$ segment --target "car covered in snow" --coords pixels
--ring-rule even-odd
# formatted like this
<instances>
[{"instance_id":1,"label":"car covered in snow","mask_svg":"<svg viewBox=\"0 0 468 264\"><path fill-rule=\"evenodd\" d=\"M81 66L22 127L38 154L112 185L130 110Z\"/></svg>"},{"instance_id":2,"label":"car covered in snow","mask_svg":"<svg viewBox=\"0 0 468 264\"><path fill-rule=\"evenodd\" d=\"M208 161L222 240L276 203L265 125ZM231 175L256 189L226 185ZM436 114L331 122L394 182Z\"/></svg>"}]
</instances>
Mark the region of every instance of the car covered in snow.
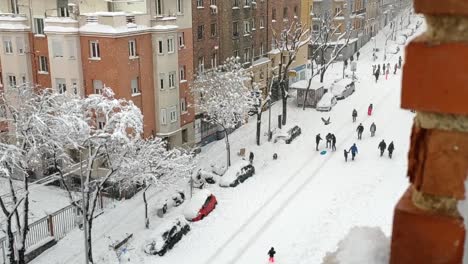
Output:
<instances>
[{"instance_id":1,"label":"car covered in snow","mask_svg":"<svg viewBox=\"0 0 468 264\"><path fill-rule=\"evenodd\" d=\"M163 217L167 212L170 208L177 207L182 204L185 200L185 195L183 191L182 190L178 190L171 194L170 197L164 199L159 201L157 204L157 214L159 217Z\"/></svg>"},{"instance_id":2,"label":"car covered in snow","mask_svg":"<svg viewBox=\"0 0 468 264\"><path fill-rule=\"evenodd\" d=\"M283 141L287 144L289 144L296 138L301 134L301 129L299 126L295 125L295 126L289 129L288 129L286 133L279 133L276 137L275 135L274 143L278 142L279 141Z\"/></svg>"},{"instance_id":3,"label":"car covered in snow","mask_svg":"<svg viewBox=\"0 0 468 264\"><path fill-rule=\"evenodd\" d=\"M144 252L151 255L157 255L162 256L169 250L173 248L175 244L181 240L183 236L189 232L190 228L189 223L185 220L183 216L177 216L176 218L166 221L159 225L152 233L150 239L146 241L143 247Z\"/></svg>"},{"instance_id":4,"label":"car covered in snow","mask_svg":"<svg viewBox=\"0 0 468 264\"><path fill-rule=\"evenodd\" d=\"M255 174L255 170L254 166L247 161L243 160L242 160L229 167L228 171L224 174L220 181L219 185L222 187L235 187L241 183L242 183L247 179L251 177Z\"/></svg>"},{"instance_id":5,"label":"car covered in snow","mask_svg":"<svg viewBox=\"0 0 468 264\"><path fill-rule=\"evenodd\" d=\"M187 220L192 221L197 221L201 220L211 212L216 207L217 203L216 197L207 189L203 189L194 194L191 199L186 205L184 209L184 215Z\"/></svg>"},{"instance_id":6,"label":"car covered in snow","mask_svg":"<svg viewBox=\"0 0 468 264\"><path fill-rule=\"evenodd\" d=\"M396 39L396 43L399 45L405 45L407 40L407 37L403 36L404 35L399 35Z\"/></svg>"},{"instance_id":7,"label":"car covered in snow","mask_svg":"<svg viewBox=\"0 0 468 264\"><path fill-rule=\"evenodd\" d=\"M331 85L330 90L330 91L338 100L343 99L354 93L355 89L355 84L353 80L345 78L337 81Z\"/></svg>"},{"instance_id":8,"label":"car covered in snow","mask_svg":"<svg viewBox=\"0 0 468 264\"><path fill-rule=\"evenodd\" d=\"M337 100L335 96L332 92L328 92L324 94L317 104L316 110L319 111L329 111L337 104Z\"/></svg>"},{"instance_id":9,"label":"car covered in snow","mask_svg":"<svg viewBox=\"0 0 468 264\"><path fill-rule=\"evenodd\" d=\"M387 47L387 52L391 54L395 54L399 52L400 51L400 47L396 44L392 44Z\"/></svg>"}]
</instances>

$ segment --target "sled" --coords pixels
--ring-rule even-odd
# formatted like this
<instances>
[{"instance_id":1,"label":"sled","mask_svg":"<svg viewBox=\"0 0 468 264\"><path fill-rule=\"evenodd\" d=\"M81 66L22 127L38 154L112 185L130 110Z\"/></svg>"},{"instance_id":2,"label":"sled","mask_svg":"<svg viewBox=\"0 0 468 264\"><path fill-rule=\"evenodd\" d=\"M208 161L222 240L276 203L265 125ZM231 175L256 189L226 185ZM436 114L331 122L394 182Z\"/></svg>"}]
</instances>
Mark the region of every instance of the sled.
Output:
<instances>
[{"instance_id":1,"label":"sled","mask_svg":"<svg viewBox=\"0 0 468 264\"><path fill-rule=\"evenodd\" d=\"M328 152L325 150L324 150L320 152L320 155L324 155Z\"/></svg>"}]
</instances>

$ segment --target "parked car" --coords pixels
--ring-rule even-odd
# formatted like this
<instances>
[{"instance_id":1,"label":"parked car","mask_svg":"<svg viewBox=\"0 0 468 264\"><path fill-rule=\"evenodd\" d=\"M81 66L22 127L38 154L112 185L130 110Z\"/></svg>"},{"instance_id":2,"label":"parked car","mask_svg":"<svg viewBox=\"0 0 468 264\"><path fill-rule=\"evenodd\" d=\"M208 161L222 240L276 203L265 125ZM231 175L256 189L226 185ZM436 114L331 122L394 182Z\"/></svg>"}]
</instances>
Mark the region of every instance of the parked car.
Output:
<instances>
[{"instance_id":1,"label":"parked car","mask_svg":"<svg viewBox=\"0 0 468 264\"><path fill-rule=\"evenodd\" d=\"M338 81L332 84L330 88L330 91L338 100L343 99L347 97L355 92L355 84L353 80L345 78Z\"/></svg>"},{"instance_id":2,"label":"parked car","mask_svg":"<svg viewBox=\"0 0 468 264\"><path fill-rule=\"evenodd\" d=\"M290 129L285 133L279 133L276 137L275 135L274 143L275 143L282 140L283 141L287 144L289 144L296 138L301 134L301 129L300 127L296 125Z\"/></svg>"},{"instance_id":3,"label":"parked car","mask_svg":"<svg viewBox=\"0 0 468 264\"><path fill-rule=\"evenodd\" d=\"M196 173L196 179L201 180L209 184L215 184L217 179L218 175L209 171L203 169L199 169Z\"/></svg>"},{"instance_id":4,"label":"parked car","mask_svg":"<svg viewBox=\"0 0 468 264\"><path fill-rule=\"evenodd\" d=\"M251 177L255 174L255 170L254 166L249 163L248 161L242 160L237 163L231 166L225 174L221 179L219 185L222 187L235 187L241 183L242 183L247 179Z\"/></svg>"},{"instance_id":5,"label":"parked car","mask_svg":"<svg viewBox=\"0 0 468 264\"><path fill-rule=\"evenodd\" d=\"M326 93L325 93L317 104L316 110L319 111L331 111L332 108L337 104L337 100L332 92L328 92Z\"/></svg>"},{"instance_id":6,"label":"parked car","mask_svg":"<svg viewBox=\"0 0 468 264\"><path fill-rule=\"evenodd\" d=\"M157 214L159 217L163 217L167 212L170 208L177 207L182 204L185 200L185 195L183 191L179 190L175 192L169 196L171 197L162 200L158 203L157 210Z\"/></svg>"},{"instance_id":7,"label":"parked car","mask_svg":"<svg viewBox=\"0 0 468 264\"><path fill-rule=\"evenodd\" d=\"M399 52L400 50L399 46L396 44L392 44L388 46L387 51L388 53L395 54Z\"/></svg>"},{"instance_id":8,"label":"parked car","mask_svg":"<svg viewBox=\"0 0 468 264\"><path fill-rule=\"evenodd\" d=\"M143 247L144 252L151 255L156 255L163 256L168 250L172 249L174 245L182 239L182 237L190 231L190 227L187 221L183 216L179 216L175 218L164 222L155 229L151 236L151 239L147 241Z\"/></svg>"},{"instance_id":9,"label":"parked car","mask_svg":"<svg viewBox=\"0 0 468 264\"><path fill-rule=\"evenodd\" d=\"M211 212L216 207L217 203L216 197L207 189L203 189L194 194L184 209L184 215L187 220L192 221L197 221L201 220Z\"/></svg>"},{"instance_id":10,"label":"parked car","mask_svg":"<svg viewBox=\"0 0 468 264\"><path fill-rule=\"evenodd\" d=\"M405 45L407 40L407 37L403 35L399 35L396 39L396 43L399 45Z\"/></svg>"}]
</instances>

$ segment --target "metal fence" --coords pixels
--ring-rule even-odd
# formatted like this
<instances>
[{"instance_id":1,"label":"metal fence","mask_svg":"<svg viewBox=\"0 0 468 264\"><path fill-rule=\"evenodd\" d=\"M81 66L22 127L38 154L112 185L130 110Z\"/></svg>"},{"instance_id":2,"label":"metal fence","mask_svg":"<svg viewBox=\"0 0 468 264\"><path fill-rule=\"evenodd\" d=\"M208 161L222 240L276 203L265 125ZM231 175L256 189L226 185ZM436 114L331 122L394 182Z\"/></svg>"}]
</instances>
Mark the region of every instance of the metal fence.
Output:
<instances>
[{"instance_id":1,"label":"metal fence","mask_svg":"<svg viewBox=\"0 0 468 264\"><path fill-rule=\"evenodd\" d=\"M59 240L66 236L70 231L74 229L80 224L77 220L78 215L78 211L72 204L30 224L28 233L26 239L26 250L38 244L48 238L52 237L57 240ZM113 199L102 194L98 200L97 213L98 213L106 208L111 208L114 204L114 199ZM0 238L0 264L6 264L7 262L8 242L6 237ZM20 239L18 231L14 233L16 241Z\"/></svg>"}]
</instances>

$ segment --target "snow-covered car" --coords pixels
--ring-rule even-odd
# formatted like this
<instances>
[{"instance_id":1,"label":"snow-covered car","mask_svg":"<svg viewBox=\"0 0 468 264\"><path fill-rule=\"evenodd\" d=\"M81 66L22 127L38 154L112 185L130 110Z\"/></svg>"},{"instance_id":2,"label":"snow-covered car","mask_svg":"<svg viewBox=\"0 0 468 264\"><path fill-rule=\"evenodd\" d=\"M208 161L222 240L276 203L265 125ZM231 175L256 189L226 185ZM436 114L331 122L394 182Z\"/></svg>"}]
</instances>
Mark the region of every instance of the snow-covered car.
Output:
<instances>
[{"instance_id":1,"label":"snow-covered car","mask_svg":"<svg viewBox=\"0 0 468 264\"><path fill-rule=\"evenodd\" d=\"M177 207L182 204L185 200L185 195L183 191L179 190L175 192L169 196L171 197L159 201L157 204L157 214L159 217L163 217L167 212L170 208Z\"/></svg>"},{"instance_id":2,"label":"snow-covered car","mask_svg":"<svg viewBox=\"0 0 468 264\"><path fill-rule=\"evenodd\" d=\"M251 177L255 174L255 170L254 166L249 163L248 161L242 160L238 162L231 166L221 179L219 185L222 187L236 187L238 184L242 183L247 179Z\"/></svg>"},{"instance_id":3,"label":"snow-covered car","mask_svg":"<svg viewBox=\"0 0 468 264\"><path fill-rule=\"evenodd\" d=\"M330 91L338 100L343 99L354 93L355 89L355 84L353 80L345 78L345 79L340 80L332 84L330 88Z\"/></svg>"},{"instance_id":4,"label":"snow-covered car","mask_svg":"<svg viewBox=\"0 0 468 264\"><path fill-rule=\"evenodd\" d=\"M172 249L174 245L182 239L182 237L190 231L189 223L185 220L183 216L177 216L176 218L166 221L159 225L153 232L150 239L146 241L143 247L144 252L151 255L156 255L163 256L168 250Z\"/></svg>"},{"instance_id":5,"label":"snow-covered car","mask_svg":"<svg viewBox=\"0 0 468 264\"><path fill-rule=\"evenodd\" d=\"M399 45L405 45L406 43L407 37L406 37L402 35L398 36L396 39L396 43Z\"/></svg>"},{"instance_id":6,"label":"snow-covered car","mask_svg":"<svg viewBox=\"0 0 468 264\"><path fill-rule=\"evenodd\" d=\"M337 104L337 100L334 94L330 92L328 92L324 94L317 104L316 109L318 111L331 111L332 108Z\"/></svg>"},{"instance_id":7,"label":"snow-covered car","mask_svg":"<svg viewBox=\"0 0 468 264\"><path fill-rule=\"evenodd\" d=\"M283 141L287 144L289 144L296 138L301 134L301 128L297 125L293 127L289 129L288 129L286 133L278 134L280 135L275 136L274 143L278 142L279 141Z\"/></svg>"},{"instance_id":8,"label":"snow-covered car","mask_svg":"<svg viewBox=\"0 0 468 264\"><path fill-rule=\"evenodd\" d=\"M184 209L184 215L187 220L192 221L197 221L201 220L206 216L216 207L217 203L216 197L207 189L203 189L193 195L190 201L186 205Z\"/></svg>"},{"instance_id":9,"label":"snow-covered car","mask_svg":"<svg viewBox=\"0 0 468 264\"><path fill-rule=\"evenodd\" d=\"M197 170L194 176L194 180L201 181L203 181L209 184L215 184L217 177L219 176L209 171L202 169L198 169L200 170Z\"/></svg>"},{"instance_id":10,"label":"snow-covered car","mask_svg":"<svg viewBox=\"0 0 468 264\"><path fill-rule=\"evenodd\" d=\"M400 51L400 47L396 44L392 44L387 48L387 52L393 54L395 54L399 52Z\"/></svg>"},{"instance_id":11,"label":"snow-covered car","mask_svg":"<svg viewBox=\"0 0 468 264\"><path fill-rule=\"evenodd\" d=\"M398 33L401 35L405 35L403 36L409 37L413 35L414 33L413 29L409 28L407 28L402 30Z\"/></svg>"}]
</instances>

